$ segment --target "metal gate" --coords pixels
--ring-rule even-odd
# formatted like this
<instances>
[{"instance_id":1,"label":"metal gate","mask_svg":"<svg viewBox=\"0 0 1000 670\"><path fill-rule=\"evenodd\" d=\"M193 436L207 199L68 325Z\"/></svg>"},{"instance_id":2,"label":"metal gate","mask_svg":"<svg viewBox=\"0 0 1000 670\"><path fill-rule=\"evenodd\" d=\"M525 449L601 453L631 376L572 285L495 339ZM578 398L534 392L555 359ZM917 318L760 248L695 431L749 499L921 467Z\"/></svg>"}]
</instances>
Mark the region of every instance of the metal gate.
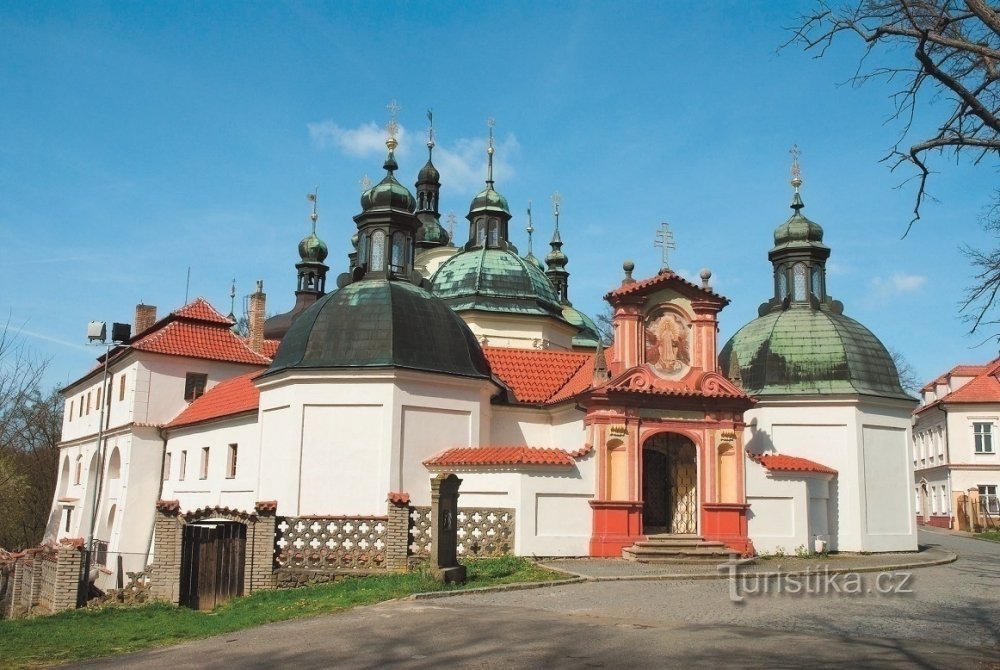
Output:
<instances>
[{"instance_id":1,"label":"metal gate","mask_svg":"<svg viewBox=\"0 0 1000 670\"><path fill-rule=\"evenodd\" d=\"M180 604L199 610L210 610L234 597L243 594L246 538L246 524L229 521L208 521L188 524L183 529L180 594Z\"/></svg>"}]
</instances>

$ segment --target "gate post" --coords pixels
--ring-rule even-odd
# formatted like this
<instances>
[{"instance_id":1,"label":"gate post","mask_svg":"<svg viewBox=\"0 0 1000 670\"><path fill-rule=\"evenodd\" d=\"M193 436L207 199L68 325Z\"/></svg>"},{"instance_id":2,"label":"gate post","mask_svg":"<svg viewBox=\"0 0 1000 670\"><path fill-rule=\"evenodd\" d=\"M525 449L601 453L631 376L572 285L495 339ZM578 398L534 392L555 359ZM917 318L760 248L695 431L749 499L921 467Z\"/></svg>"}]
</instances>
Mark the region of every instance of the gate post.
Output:
<instances>
[{"instance_id":1,"label":"gate post","mask_svg":"<svg viewBox=\"0 0 1000 670\"><path fill-rule=\"evenodd\" d=\"M182 522L179 516L180 502L176 500L169 501L159 500L156 506L156 515L154 524L155 548L154 558L150 572L150 594L153 599L164 600L175 604L179 604L180 577L182 549Z\"/></svg>"},{"instance_id":2,"label":"gate post","mask_svg":"<svg viewBox=\"0 0 1000 670\"><path fill-rule=\"evenodd\" d=\"M431 555L436 569L435 576L437 580L446 583L451 582L462 583L466 582L466 567L458 564L457 555L458 505L459 487L462 481L456 475L441 473L431 481L432 519L433 526Z\"/></svg>"},{"instance_id":3,"label":"gate post","mask_svg":"<svg viewBox=\"0 0 1000 670\"><path fill-rule=\"evenodd\" d=\"M259 501L254 505L257 517L252 526L252 540L248 538L245 587L246 593L252 593L259 590L271 590L275 588L274 573L275 535L277 501Z\"/></svg>"},{"instance_id":4,"label":"gate post","mask_svg":"<svg viewBox=\"0 0 1000 670\"><path fill-rule=\"evenodd\" d=\"M388 514L386 538L386 558L385 562L387 570L405 572L408 568L410 516L410 498L408 493L402 492L390 492L388 496Z\"/></svg>"}]
</instances>

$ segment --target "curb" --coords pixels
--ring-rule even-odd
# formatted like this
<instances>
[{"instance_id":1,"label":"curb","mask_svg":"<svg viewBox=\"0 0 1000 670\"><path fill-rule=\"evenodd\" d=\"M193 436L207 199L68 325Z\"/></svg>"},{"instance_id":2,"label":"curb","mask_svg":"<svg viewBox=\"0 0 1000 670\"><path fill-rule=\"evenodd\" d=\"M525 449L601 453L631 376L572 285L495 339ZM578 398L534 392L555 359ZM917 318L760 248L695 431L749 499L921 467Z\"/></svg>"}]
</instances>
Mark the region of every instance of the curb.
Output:
<instances>
[{"instance_id":1,"label":"curb","mask_svg":"<svg viewBox=\"0 0 1000 670\"><path fill-rule=\"evenodd\" d=\"M713 573L595 576L575 572L542 564L545 568L571 576L570 578L543 582L525 582L447 591L437 591L412 594L399 600L426 600L452 597L471 594L482 594L528 590L592 582L639 581L701 581L730 579L732 575L725 572ZM826 570L824 574L872 573L933 567L952 563L958 559L958 555L952 552L940 552L944 555L940 558L932 560L891 565L853 567L846 566ZM739 575L754 575L768 579L790 576L801 576L818 573L810 569L784 572L778 571L743 571Z\"/></svg>"}]
</instances>

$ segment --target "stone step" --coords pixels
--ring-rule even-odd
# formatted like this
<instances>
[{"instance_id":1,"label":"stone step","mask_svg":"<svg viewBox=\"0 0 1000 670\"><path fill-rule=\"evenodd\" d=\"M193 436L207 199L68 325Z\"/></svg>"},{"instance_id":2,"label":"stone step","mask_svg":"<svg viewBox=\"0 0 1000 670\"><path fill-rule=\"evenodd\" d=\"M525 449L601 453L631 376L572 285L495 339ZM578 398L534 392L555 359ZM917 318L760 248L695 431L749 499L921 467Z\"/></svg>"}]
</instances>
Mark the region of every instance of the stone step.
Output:
<instances>
[{"instance_id":1,"label":"stone step","mask_svg":"<svg viewBox=\"0 0 1000 670\"><path fill-rule=\"evenodd\" d=\"M702 547L698 546L682 547L651 546L637 543L635 545L625 548L634 554L655 555L692 555L696 556L709 555L718 555L725 556L732 552L724 547Z\"/></svg>"},{"instance_id":2,"label":"stone step","mask_svg":"<svg viewBox=\"0 0 1000 670\"><path fill-rule=\"evenodd\" d=\"M646 563L674 563L678 564L715 563L723 562L730 558L738 558L738 553L726 548L722 542L705 540L699 536L676 534L658 534L648 536L646 540L639 541L629 547L623 548L622 555L625 560Z\"/></svg>"}]
</instances>

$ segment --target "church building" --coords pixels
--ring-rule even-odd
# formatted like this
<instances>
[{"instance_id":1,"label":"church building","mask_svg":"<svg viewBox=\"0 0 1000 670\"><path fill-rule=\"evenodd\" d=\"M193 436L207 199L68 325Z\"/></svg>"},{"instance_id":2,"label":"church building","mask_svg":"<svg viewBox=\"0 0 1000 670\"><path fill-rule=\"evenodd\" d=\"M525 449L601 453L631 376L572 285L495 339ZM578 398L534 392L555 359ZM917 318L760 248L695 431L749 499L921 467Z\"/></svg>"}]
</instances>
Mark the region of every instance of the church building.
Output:
<instances>
[{"instance_id":1,"label":"church building","mask_svg":"<svg viewBox=\"0 0 1000 670\"><path fill-rule=\"evenodd\" d=\"M126 570L141 570L162 549L155 525L158 501L171 501L181 513L204 509L251 515L263 500L275 506L277 518L328 519L383 516L387 499L420 508L430 504L430 479L443 472L462 478L459 506L512 518L511 550L520 555L620 557L651 561L682 548L715 559L775 550L906 551L917 549L906 429L914 401L903 392L886 347L827 294L823 230L804 217L796 172L791 219L777 228L769 258L774 268L774 295L719 353L718 318L730 301L713 290L708 270L694 283L665 267L652 276L634 277L634 264L625 262L621 281L604 295L613 312L613 339L606 344L591 319L573 307L556 201L554 234L543 262L530 251L522 257L510 238L511 210L493 180L491 135L485 188L469 204L467 240L456 246L437 212L442 177L433 164L433 133L412 193L397 180L396 139L390 131L382 180L362 193L350 259L333 288L328 282L327 247L317 235L314 204L311 233L300 243L293 307L267 320L262 286L250 298L248 337L234 331L235 322L200 298L157 320L153 306L138 306L134 336L63 391L66 403L58 482L47 539L94 536L106 567L119 555ZM414 554L423 546L418 530L411 530ZM110 569L97 582L111 583Z\"/></svg>"}]
</instances>

